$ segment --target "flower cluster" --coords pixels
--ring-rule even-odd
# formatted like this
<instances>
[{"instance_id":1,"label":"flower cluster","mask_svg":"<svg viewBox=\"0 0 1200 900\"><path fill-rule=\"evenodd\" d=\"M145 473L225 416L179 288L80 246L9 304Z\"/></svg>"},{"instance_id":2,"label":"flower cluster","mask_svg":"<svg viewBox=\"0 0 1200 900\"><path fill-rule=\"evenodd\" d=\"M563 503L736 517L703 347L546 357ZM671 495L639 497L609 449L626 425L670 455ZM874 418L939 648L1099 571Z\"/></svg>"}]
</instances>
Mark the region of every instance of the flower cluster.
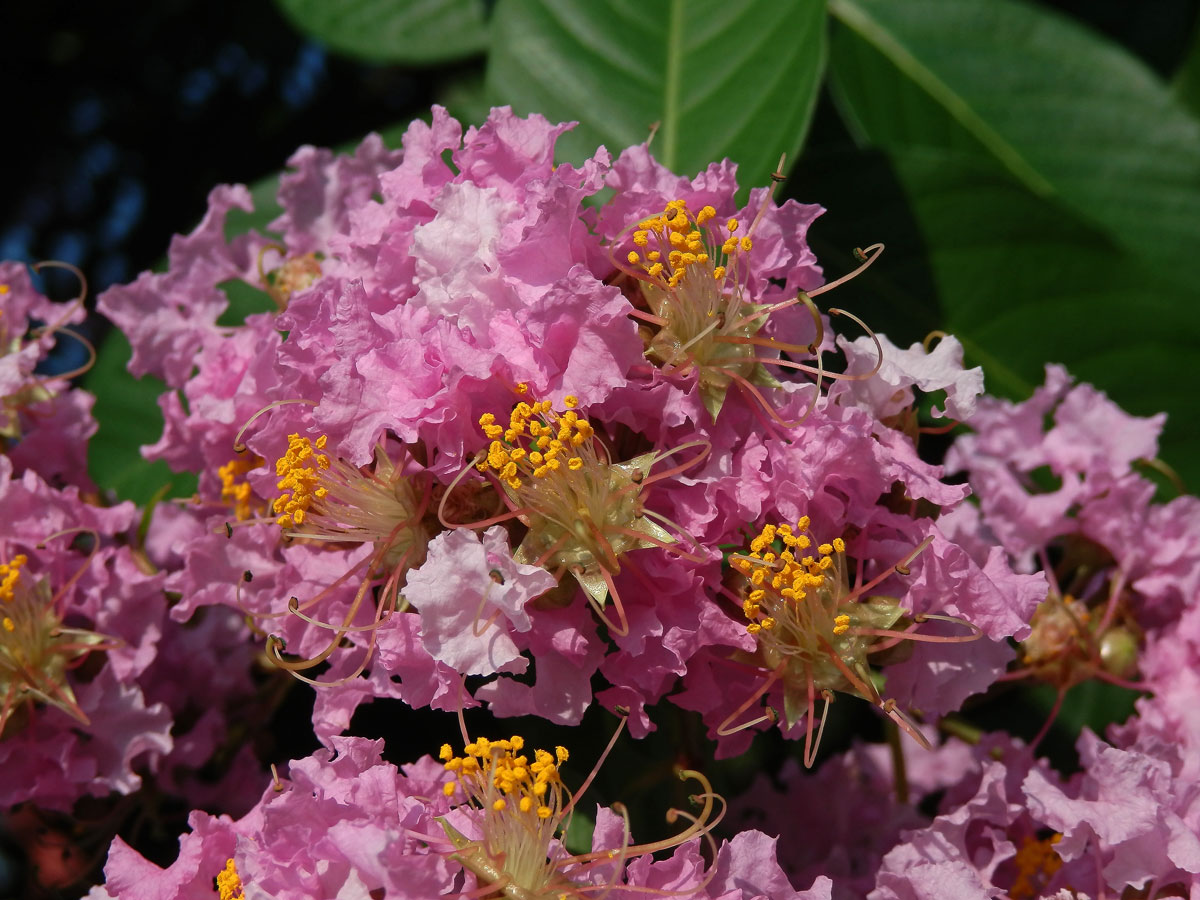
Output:
<instances>
[{"instance_id":1,"label":"flower cluster","mask_svg":"<svg viewBox=\"0 0 1200 900\"><path fill-rule=\"evenodd\" d=\"M1178 674L1199 672L1200 508L1189 496L1159 505L1138 461L1154 457L1161 419L1136 420L1053 366L1042 389L1022 405L989 399L953 337L903 350L843 309L821 306L844 278L826 282L805 237L821 208L774 199L780 176L739 203L733 164L717 163L690 180L665 170L644 145L555 166L554 142L566 127L501 109L467 131L438 107L391 151L372 136L350 157L302 148L282 179L273 233L225 237L226 216L251 204L244 188L218 187L197 230L172 242L167 270L106 291L98 305L133 344L132 372L162 377L163 437L144 453L197 476L196 495L145 509L99 503L79 460L38 453L41 427L60 440L79 424L29 411L80 392L33 373L46 341L76 314L36 298L22 269L0 270L18 304L0 318L14 363L5 395L0 472L0 760L15 777L3 800L71 812L88 792L109 804L115 835L95 898L610 897L761 898L1184 895L1200 872L1196 791L1200 745ZM674 760L627 781L633 794L673 773L699 789L668 809L671 836L634 844L635 817L619 798L590 817L590 839L573 825L598 769L578 780L565 737L534 751L522 737L469 739L466 725L523 715L547 732L618 719L605 757L656 732L689 734ZM1080 773L1065 778L1036 755L1059 705L1020 738L974 731L963 709L1024 681L1049 682L1058 697L1088 681L1146 693L1129 725L1079 740ZM145 859L119 795L180 796L193 810L175 861ZM361 732L362 714L409 715L396 700L462 732L462 755L417 727L419 761L397 770ZM297 756L271 729L285 696L310 699L313 753L268 777L263 764ZM757 742L794 758L771 778L728 780L729 798L711 784ZM260 291L263 311L221 325L230 280ZM933 416L963 423L942 464L922 439ZM842 694L874 717L854 743L833 703ZM828 812L815 829L790 811L818 800ZM821 753L827 723L841 735Z\"/></svg>"}]
</instances>

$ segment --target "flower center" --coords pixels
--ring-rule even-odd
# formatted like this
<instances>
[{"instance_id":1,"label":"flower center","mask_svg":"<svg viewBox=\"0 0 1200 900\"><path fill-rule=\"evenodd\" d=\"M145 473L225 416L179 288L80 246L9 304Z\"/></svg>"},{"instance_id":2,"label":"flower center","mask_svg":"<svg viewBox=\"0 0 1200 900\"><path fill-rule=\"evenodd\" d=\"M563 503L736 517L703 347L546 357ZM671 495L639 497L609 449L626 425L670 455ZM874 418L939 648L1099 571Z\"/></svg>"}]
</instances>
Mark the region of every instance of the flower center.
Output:
<instances>
[{"instance_id":1,"label":"flower center","mask_svg":"<svg viewBox=\"0 0 1200 900\"><path fill-rule=\"evenodd\" d=\"M499 426L493 413L481 416L480 427L491 440L486 457L477 463L478 470L494 474L529 531L515 555L518 562L543 566L558 575L570 571L596 602L602 605L609 592L611 576L619 572L619 556L636 548L674 545L676 537L650 519L642 504L642 492L653 464L667 454L646 454L622 463L612 463L589 421L574 411L578 399L568 395L563 412L553 411L550 401L521 402L511 411L507 428ZM528 386L518 385L518 391L525 394Z\"/></svg>"},{"instance_id":2,"label":"flower center","mask_svg":"<svg viewBox=\"0 0 1200 900\"><path fill-rule=\"evenodd\" d=\"M292 294L307 288L320 279L322 274L321 267L322 254L312 252L285 258L275 269L263 270L263 253L270 249L284 252L283 248L277 245L268 245L259 256L258 265L262 286L280 309L285 311Z\"/></svg>"},{"instance_id":3,"label":"flower center","mask_svg":"<svg viewBox=\"0 0 1200 900\"><path fill-rule=\"evenodd\" d=\"M1043 840L1039 840L1034 835L1029 835L1024 838L1013 860L1018 871L1008 895L1015 900L1026 900L1042 895L1042 890L1057 871L1061 868L1063 861L1053 847L1062 840L1062 835L1056 833Z\"/></svg>"},{"instance_id":4,"label":"flower center","mask_svg":"<svg viewBox=\"0 0 1200 900\"><path fill-rule=\"evenodd\" d=\"M291 434L287 452L276 461L277 487L283 494L272 504L278 523L289 536L340 542L373 543L381 556L380 563L385 569L404 557L409 567L421 565L429 536L421 520L424 495L413 478L403 472L402 467L391 459L382 445L376 447L374 470L367 473L321 451L327 446L327 436L322 435L314 442L297 434Z\"/></svg>"},{"instance_id":5,"label":"flower center","mask_svg":"<svg viewBox=\"0 0 1200 900\"><path fill-rule=\"evenodd\" d=\"M45 578L32 582L24 568L29 560L24 554L19 554L0 566L0 735L15 711L25 704L40 701L53 705L85 724L89 721L78 705L67 679L67 673L73 662L95 650L109 649L115 643L112 639L87 630L63 627L48 582Z\"/></svg>"},{"instance_id":6,"label":"flower center","mask_svg":"<svg viewBox=\"0 0 1200 900\"><path fill-rule=\"evenodd\" d=\"M669 202L661 215L640 222L631 237L636 248L626 255L627 262L641 272L643 298L654 317L647 320L658 328L647 330L646 356L666 370L698 368L702 390L722 396L735 379L756 376L755 348L747 339L755 337L766 317L746 318L756 309L745 301L743 288L745 259L754 245L749 235L738 236L739 221L731 218L723 226L715 224L716 210L707 205L693 216L683 199Z\"/></svg>"},{"instance_id":7,"label":"flower center","mask_svg":"<svg viewBox=\"0 0 1200 900\"><path fill-rule=\"evenodd\" d=\"M812 547L808 517L802 517L795 526L767 524L751 542L749 554L736 556L732 564L748 579L743 591L742 611L748 622L747 631L755 636L769 666L774 667L783 662L797 674L810 673L817 690L854 691L842 669L865 670L874 638L859 631L857 627L888 628L902 616L897 604L863 603L848 588L844 541L840 538L817 546L815 555L803 553Z\"/></svg>"},{"instance_id":8,"label":"flower center","mask_svg":"<svg viewBox=\"0 0 1200 900\"><path fill-rule=\"evenodd\" d=\"M483 834L482 844L489 858L513 884L527 891L536 892L551 884L558 867L549 858L550 843L559 831L571 797L561 782L558 767L568 759L568 751L559 745L553 753L539 749L534 751L533 762L523 753L524 739L518 735L508 740L492 741L482 738L465 746L463 757L454 756L450 746L444 744L439 755L448 770L456 775L456 781L447 783L444 789L449 798L461 793L464 802L483 812L479 824Z\"/></svg>"}]
</instances>

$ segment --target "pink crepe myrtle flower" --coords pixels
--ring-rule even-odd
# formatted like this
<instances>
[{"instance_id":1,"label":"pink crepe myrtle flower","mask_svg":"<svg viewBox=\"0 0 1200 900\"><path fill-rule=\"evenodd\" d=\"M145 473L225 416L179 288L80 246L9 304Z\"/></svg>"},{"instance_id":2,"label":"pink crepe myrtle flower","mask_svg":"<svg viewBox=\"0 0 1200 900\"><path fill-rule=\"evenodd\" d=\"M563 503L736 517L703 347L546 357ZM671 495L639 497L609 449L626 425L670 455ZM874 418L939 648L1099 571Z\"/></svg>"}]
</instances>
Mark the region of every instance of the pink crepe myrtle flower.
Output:
<instances>
[{"instance_id":1,"label":"pink crepe myrtle flower","mask_svg":"<svg viewBox=\"0 0 1200 900\"><path fill-rule=\"evenodd\" d=\"M1057 783L1042 771L1031 771L1022 785L1031 815L1063 836L1054 849L1064 861L1086 860L1094 866L1105 885L1112 890L1160 888L1177 883L1200 887L1200 785L1177 777L1182 760L1173 751L1167 759L1135 749L1120 749L1106 744L1085 728L1079 740L1080 759L1085 771L1069 785Z\"/></svg>"},{"instance_id":2,"label":"pink crepe myrtle flower","mask_svg":"<svg viewBox=\"0 0 1200 900\"><path fill-rule=\"evenodd\" d=\"M75 484L89 490L92 486L86 463L87 440L98 430L91 413L94 398L72 387L69 380L92 365L90 361L78 371L49 375L35 374L35 367L44 360L59 339L81 340L69 326L83 322L86 287L81 273L73 267L53 261L32 266L36 272L46 267L70 269L80 280L80 295L73 301L62 303L50 301L34 288L30 274L23 264L3 260L0 264L0 447L12 462L17 474L30 469L49 482Z\"/></svg>"},{"instance_id":3,"label":"pink crepe myrtle flower","mask_svg":"<svg viewBox=\"0 0 1200 900\"><path fill-rule=\"evenodd\" d=\"M883 858L869 900L930 900L947 896L989 898L1010 897L1016 900L1055 896L1066 886L1086 896L1097 896L1096 868L1090 859L1066 859L1057 853L1063 838L1028 808L1028 798L1022 787L1023 778L1042 777L1048 784L1061 781L1043 762L1035 762L1028 749L995 736L975 747L975 762L958 783L950 787L941 803L942 811L928 826L909 830Z\"/></svg>"},{"instance_id":4,"label":"pink crepe myrtle flower","mask_svg":"<svg viewBox=\"0 0 1200 900\"><path fill-rule=\"evenodd\" d=\"M772 187L752 190L749 205L739 211L734 203L736 167L729 163L715 164L690 182L667 171L641 146L626 150L614 165L608 181L617 193L596 216L596 229L607 244L608 264L631 302L648 363L635 370L636 379L613 399L636 410L639 401L621 394L651 390L670 416L666 423L678 425L681 413L703 430L718 417L733 386L778 427L788 426L770 398L790 374L807 373L817 378L867 378L872 372L829 376L819 356L834 345L826 336L827 322L810 300L847 279L820 287L821 272L805 240L808 226L823 210L789 201L777 208L771 196L782 175L772 175ZM877 245L861 256L866 267L882 248ZM592 270L605 271L604 262L596 261ZM796 362L804 356L817 358L811 362Z\"/></svg>"},{"instance_id":5,"label":"pink crepe myrtle flower","mask_svg":"<svg viewBox=\"0 0 1200 900\"><path fill-rule=\"evenodd\" d=\"M1067 689L1092 677L1138 690L1134 679L1142 665L1154 666L1151 653L1142 650L1144 640L1170 625L1190 603L1197 587L1200 548L1193 525L1200 521L1200 502L1184 496L1162 505L1152 503L1156 487L1134 469L1135 462L1154 457L1164 417L1131 417L1089 385L1074 385L1062 367L1048 366L1045 385L1023 404L984 400L971 423L978 433L960 437L950 451L949 466L966 469L980 501L979 515L969 522L961 516L954 528L975 543L996 539L1022 566L1041 566L1049 582L1048 594L1031 620L1032 633L1021 636L1020 666L1007 677L1034 676L1058 688L1058 701L1044 727L1050 727ZM1042 487L1036 476L1048 470L1058 486Z\"/></svg>"},{"instance_id":6,"label":"pink crepe myrtle flower","mask_svg":"<svg viewBox=\"0 0 1200 900\"><path fill-rule=\"evenodd\" d=\"M145 574L119 538L134 525L136 512L130 503L104 510L81 501L77 488L53 489L29 470L17 480L7 458L0 456L0 551L3 573L0 588L0 761L12 775L0 793L0 806L32 799L43 806L66 809L83 794L129 793L141 784L134 764L144 764L153 770L172 746L170 712L163 703L147 703L139 682L156 658L166 611L161 576Z\"/></svg>"},{"instance_id":7,"label":"pink crepe myrtle flower","mask_svg":"<svg viewBox=\"0 0 1200 900\"><path fill-rule=\"evenodd\" d=\"M1019 403L989 398L981 403L969 423L976 433L959 437L947 455L947 469L967 472L981 505L985 524L1011 554L1025 561L1057 536L1078 531L1073 510L1101 499L1128 477L1136 460L1154 458L1164 415L1144 419L1130 416L1089 385L1073 386L1065 368L1047 365L1045 382L1029 400ZM1043 467L1062 483L1051 491L1037 488L1031 476ZM1113 547L1112 551L1119 560L1132 550ZM1047 431L1045 421L1053 423Z\"/></svg>"},{"instance_id":8,"label":"pink crepe myrtle flower","mask_svg":"<svg viewBox=\"0 0 1200 900\"><path fill-rule=\"evenodd\" d=\"M465 134L443 110L435 109L433 126L416 123L405 136L404 162L380 177L380 203L368 203L352 220L350 235L333 249L340 262L314 289L295 299L279 324L292 332L278 357L284 380L314 404L314 420L353 464L365 463L379 434L389 430L405 442L423 441L431 450L435 471L449 473L475 439L477 419L516 382L527 382L540 393L574 390L586 403L606 397L639 358L636 331L619 291L602 283L582 266L587 231L578 220L582 198L601 189L608 156L602 152L578 170L551 162L554 139L563 130L536 116L521 120L506 109L494 110L486 124ZM442 160L446 150L453 151L453 169Z\"/></svg>"},{"instance_id":9,"label":"pink crepe myrtle flower","mask_svg":"<svg viewBox=\"0 0 1200 900\"><path fill-rule=\"evenodd\" d=\"M938 542L936 531L900 550L899 536L920 529L918 523L893 517L850 537L822 541L805 516L795 523L766 524L745 550L729 557L736 579L718 589L723 599L739 605L755 647L723 658L709 652L685 677L685 692L672 698L681 706L703 712L713 737L736 741L718 749L722 756L745 744L738 733L777 719L773 709L783 709L781 729L794 734L804 722L806 764L812 765L823 728L824 712L816 719L816 702L821 698L826 711L835 691L854 694L872 703L928 749L927 739L894 699L882 697L870 672L870 657L905 641L928 642L936 648L920 660L897 663L897 669L914 668L930 702L924 708L934 715L956 708L943 695L961 690L962 674L976 668L975 655L948 653L946 646L972 644L986 632L969 618L972 612L1008 602L962 553L948 568L931 548ZM1003 665L987 659L981 666L976 690L988 685ZM1019 615L989 622L991 638L1007 636ZM903 585L919 569L925 577L898 597L887 594L887 584ZM773 706L758 716L751 709L765 696ZM968 594L955 581L971 586ZM883 558L891 564L866 562ZM966 615L945 615L950 609ZM960 660L947 666L945 658Z\"/></svg>"},{"instance_id":10,"label":"pink crepe myrtle flower","mask_svg":"<svg viewBox=\"0 0 1200 900\"><path fill-rule=\"evenodd\" d=\"M451 884L451 866L445 859L424 850L415 835L437 828L431 818L447 808L441 789L445 776L442 768L427 758L401 771L381 759L382 742L355 738L334 738L333 747L291 764L286 779L267 785L257 805L238 821L194 811L189 820L191 831L180 838L180 855L164 870L146 860L119 838L113 842L105 869L106 883L91 896L131 900L212 900L214 880L223 872L237 873L222 880L225 885L240 884L247 897L271 897L277 900L306 900L313 897L361 898L376 890L400 898L434 896L445 892Z\"/></svg>"}]
</instances>

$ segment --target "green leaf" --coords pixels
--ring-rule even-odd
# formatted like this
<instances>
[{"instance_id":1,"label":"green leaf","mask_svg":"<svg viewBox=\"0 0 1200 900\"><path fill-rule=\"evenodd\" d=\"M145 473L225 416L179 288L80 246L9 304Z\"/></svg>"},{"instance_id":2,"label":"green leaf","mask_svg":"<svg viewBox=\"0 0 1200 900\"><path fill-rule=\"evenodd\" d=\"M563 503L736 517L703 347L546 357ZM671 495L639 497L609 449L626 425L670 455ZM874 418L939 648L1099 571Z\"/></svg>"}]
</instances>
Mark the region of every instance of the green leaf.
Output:
<instances>
[{"instance_id":1,"label":"green leaf","mask_svg":"<svg viewBox=\"0 0 1200 900\"><path fill-rule=\"evenodd\" d=\"M578 164L603 143L614 153L647 140L657 123L652 148L656 158L673 171L691 174L726 156L740 163L742 187L766 183L782 152L795 158L812 116L826 57L825 5L811 0L750 0L734 3L705 0L640 3L629 0L499 0L493 20L494 38L487 74L489 96L523 114L538 112L553 120L579 120L579 126L559 141L561 156Z\"/></svg>"},{"instance_id":2,"label":"green leaf","mask_svg":"<svg viewBox=\"0 0 1200 900\"><path fill-rule=\"evenodd\" d=\"M1181 267L1190 262L1200 225L1200 123L1185 110L1162 81L1123 49L1057 14L1012 0L831 0L830 11L846 26L835 33L831 58L835 89L847 117L863 138L890 151L922 146L982 153L996 160L1035 195L1057 198L1109 234L1118 244L1152 260Z\"/></svg>"},{"instance_id":3,"label":"green leaf","mask_svg":"<svg viewBox=\"0 0 1200 900\"><path fill-rule=\"evenodd\" d=\"M488 40L484 0L340 0L334 3L323 0L276 0L278 6L296 28L339 52L368 61L387 63L423 64L449 61L480 53L486 48Z\"/></svg>"},{"instance_id":4,"label":"green leaf","mask_svg":"<svg viewBox=\"0 0 1200 900\"><path fill-rule=\"evenodd\" d=\"M1033 195L999 166L972 156L927 148L894 153L893 160L928 248L929 262L945 319L943 327L963 340L970 362L984 364L989 392L1022 397L1042 381L1044 361L1063 362L1076 378L1095 384L1131 413L1146 416L1165 409L1170 413L1160 452L1194 490L1200 483L1200 397L1194 385L1195 348L1200 342L1200 312L1190 292L1051 201Z\"/></svg>"},{"instance_id":5,"label":"green leaf","mask_svg":"<svg viewBox=\"0 0 1200 900\"><path fill-rule=\"evenodd\" d=\"M1172 90L1176 98L1195 115L1200 116L1200 20L1198 20L1188 53L1172 81Z\"/></svg>"},{"instance_id":6,"label":"green leaf","mask_svg":"<svg viewBox=\"0 0 1200 900\"><path fill-rule=\"evenodd\" d=\"M150 462L141 457L140 446L156 442L162 435L163 419L156 401L165 389L163 382L151 377L135 379L126 369L132 349L123 335L114 328L103 342L98 353L96 364L83 379L83 387L97 396L93 412L100 429L89 441L88 450L89 473L100 488L114 492L119 500L131 500L140 505L146 504L163 485L171 485L167 496L190 496L195 492L197 479L193 474L174 474L164 461Z\"/></svg>"}]
</instances>

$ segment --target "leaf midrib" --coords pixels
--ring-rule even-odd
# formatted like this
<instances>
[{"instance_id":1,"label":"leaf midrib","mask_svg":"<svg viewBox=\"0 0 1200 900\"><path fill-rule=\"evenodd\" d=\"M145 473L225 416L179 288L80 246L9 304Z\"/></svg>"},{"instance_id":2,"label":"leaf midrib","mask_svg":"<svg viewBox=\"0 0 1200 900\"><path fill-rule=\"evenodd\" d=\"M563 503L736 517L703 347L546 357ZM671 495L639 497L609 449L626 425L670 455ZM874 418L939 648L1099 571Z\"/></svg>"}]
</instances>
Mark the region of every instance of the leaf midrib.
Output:
<instances>
[{"instance_id":1,"label":"leaf midrib","mask_svg":"<svg viewBox=\"0 0 1200 900\"><path fill-rule=\"evenodd\" d=\"M1053 185L1027 160L1023 154L983 120L964 97L943 81L866 11L852 0L830 0L829 10L842 24L856 32L887 58L945 109L947 113L994 154L998 161L1033 192L1044 197L1052 197L1057 193Z\"/></svg>"}]
</instances>

